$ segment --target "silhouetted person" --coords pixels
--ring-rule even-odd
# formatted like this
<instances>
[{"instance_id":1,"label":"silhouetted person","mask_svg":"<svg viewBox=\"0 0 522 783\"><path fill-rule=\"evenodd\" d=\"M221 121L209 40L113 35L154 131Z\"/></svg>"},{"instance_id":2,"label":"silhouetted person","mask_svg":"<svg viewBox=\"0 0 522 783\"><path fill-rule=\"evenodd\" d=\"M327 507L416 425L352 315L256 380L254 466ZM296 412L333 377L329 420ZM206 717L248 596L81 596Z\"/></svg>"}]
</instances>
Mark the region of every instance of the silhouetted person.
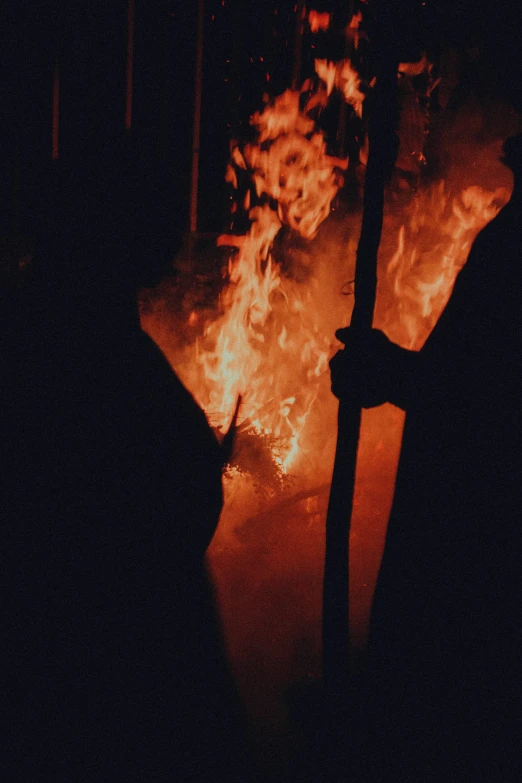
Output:
<instances>
[{"instance_id":1,"label":"silhouetted person","mask_svg":"<svg viewBox=\"0 0 522 783\"><path fill-rule=\"evenodd\" d=\"M519 302L522 279L522 135L506 140L503 160L515 173L512 199L477 237L440 319L420 352L409 352L390 342L383 333L375 330L359 345L348 328L337 333L347 347L332 359L332 389L339 398L356 400L367 408L389 400L407 411L394 499L371 617L369 675L375 687L382 731L376 744L385 747L383 767L390 780L473 780L482 771L486 780L514 778L506 771L517 750L515 715L521 700L521 619L519 599L521 583L522 437L520 380L522 376L522 309Z\"/></svg>"},{"instance_id":2,"label":"silhouetted person","mask_svg":"<svg viewBox=\"0 0 522 783\"><path fill-rule=\"evenodd\" d=\"M222 504L223 453L203 413L138 322L135 287L151 283L172 256L177 241L172 186L150 158L142 161L143 149L120 150L118 145L81 163L64 161L44 204L33 285L26 294L25 316L2 346L2 513L0 550L2 665L1 714L8 727L1 735L1 766L7 780L141 781L235 779L240 745L239 718L204 564L204 553L216 529Z\"/></svg>"}]
</instances>

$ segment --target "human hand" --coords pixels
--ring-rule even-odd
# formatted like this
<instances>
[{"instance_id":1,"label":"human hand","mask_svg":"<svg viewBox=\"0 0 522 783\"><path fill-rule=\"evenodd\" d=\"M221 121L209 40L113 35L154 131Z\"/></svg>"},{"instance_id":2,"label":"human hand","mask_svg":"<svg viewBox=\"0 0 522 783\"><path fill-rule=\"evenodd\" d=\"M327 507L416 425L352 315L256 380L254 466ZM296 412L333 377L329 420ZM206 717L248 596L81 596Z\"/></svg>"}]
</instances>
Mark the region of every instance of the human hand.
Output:
<instances>
[{"instance_id":1,"label":"human hand","mask_svg":"<svg viewBox=\"0 0 522 783\"><path fill-rule=\"evenodd\" d=\"M360 333L349 327L336 330L336 338L345 344L345 347L336 353L330 362L330 366L333 394L344 402L366 408L374 407L382 404L390 399L392 380L396 375L394 365L397 355L397 351L402 352L401 348L390 341L382 331L373 329Z\"/></svg>"}]
</instances>

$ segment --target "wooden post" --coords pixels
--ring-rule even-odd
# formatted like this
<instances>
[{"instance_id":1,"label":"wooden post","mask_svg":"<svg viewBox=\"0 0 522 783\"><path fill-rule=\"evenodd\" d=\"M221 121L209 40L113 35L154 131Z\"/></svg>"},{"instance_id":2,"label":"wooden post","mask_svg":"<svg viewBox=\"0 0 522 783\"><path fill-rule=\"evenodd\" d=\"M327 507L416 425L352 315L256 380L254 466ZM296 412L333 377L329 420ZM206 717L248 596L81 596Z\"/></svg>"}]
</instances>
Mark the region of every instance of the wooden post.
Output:
<instances>
[{"instance_id":1,"label":"wooden post","mask_svg":"<svg viewBox=\"0 0 522 783\"><path fill-rule=\"evenodd\" d=\"M190 231L193 236L197 230L198 200L199 161L200 155L201 119L202 85L203 58L204 12L204 0L198 0L197 34L196 41L196 57L193 124L192 164L191 175L190 204Z\"/></svg>"},{"instance_id":2,"label":"wooden post","mask_svg":"<svg viewBox=\"0 0 522 783\"><path fill-rule=\"evenodd\" d=\"M326 686L333 693L342 692L348 684L350 675L349 582L349 541L362 409L340 402L338 418L338 437L326 525L326 544L323 601L323 678ZM398 59L386 51L381 57L369 127L369 157L365 182L363 219L357 253L355 280L355 302L350 326L355 334L360 334L371 328L377 287L377 256L382 230L385 182L391 171L396 154L395 131L397 120L397 75Z\"/></svg>"},{"instance_id":3,"label":"wooden post","mask_svg":"<svg viewBox=\"0 0 522 783\"><path fill-rule=\"evenodd\" d=\"M132 123L132 108L133 86L133 65L134 43L134 26L135 0L128 0L127 42L126 84L125 124L126 131L129 131Z\"/></svg>"}]
</instances>

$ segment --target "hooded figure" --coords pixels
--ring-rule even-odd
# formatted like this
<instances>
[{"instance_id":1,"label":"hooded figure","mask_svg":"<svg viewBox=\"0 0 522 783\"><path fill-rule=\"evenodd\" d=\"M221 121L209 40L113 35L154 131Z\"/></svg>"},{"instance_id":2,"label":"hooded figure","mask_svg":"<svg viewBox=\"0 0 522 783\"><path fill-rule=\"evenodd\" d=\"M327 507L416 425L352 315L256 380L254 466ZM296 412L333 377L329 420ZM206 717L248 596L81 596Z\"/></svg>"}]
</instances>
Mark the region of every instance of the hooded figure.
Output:
<instances>
[{"instance_id":1,"label":"hooded figure","mask_svg":"<svg viewBox=\"0 0 522 783\"><path fill-rule=\"evenodd\" d=\"M165 174L142 148L122 149L122 141L95 160L63 162L42 206L34 278L25 293L24 318L17 317L18 330L2 343L2 539L0 549L2 660L2 715L8 727L2 734L2 769L9 780L208 780L211 775L234 776L239 752L239 718L204 563L205 551L215 531L221 511L223 452L201 409L181 383L158 348L140 328L136 299L137 287L157 280L175 250L179 232L174 193Z\"/></svg>"},{"instance_id":2,"label":"hooded figure","mask_svg":"<svg viewBox=\"0 0 522 783\"><path fill-rule=\"evenodd\" d=\"M394 499L371 617L368 675L377 695L378 743L389 753L384 763L392 779L425 780L466 780L489 759L497 770L514 760L509 738L513 725L512 709L520 702L522 675L520 664L522 629L519 600L522 570L522 430L520 380L522 376L522 309L519 304L522 278L522 134L505 142L503 161L513 170L515 182L511 200L477 237L441 317L420 352L409 352L392 343L375 329L362 345L356 343L348 328L337 333L347 347L332 359L332 389L343 400L353 396L366 408L389 400L407 411Z\"/></svg>"}]
</instances>

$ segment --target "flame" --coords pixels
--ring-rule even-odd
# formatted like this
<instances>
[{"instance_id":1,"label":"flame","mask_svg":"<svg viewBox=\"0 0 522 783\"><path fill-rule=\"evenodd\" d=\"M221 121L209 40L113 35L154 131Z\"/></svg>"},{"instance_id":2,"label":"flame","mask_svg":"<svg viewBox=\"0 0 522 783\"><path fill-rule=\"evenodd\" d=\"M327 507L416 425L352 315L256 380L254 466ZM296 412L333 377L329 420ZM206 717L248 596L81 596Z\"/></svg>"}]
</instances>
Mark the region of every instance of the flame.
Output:
<instances>
[{"instance_id":1,"label":"flame","mask_svg":"<svg viewBox=\"0 0 522 783\"><path fill-rule=\"evenodd\" d=\"M229 265L229 282L221 297L222 315L209 323L197 347L197 361L204 374L196 393L214 426L225 427L238 394L243 393L242 425L274 439L276 457L285 474L294 463L300 451L300 436L306 423L310 408L317 395L317 381L326 370L330 349L329 339L320 329L316 318L310 288L300 290L298 285L282 276L280 266L273 261L270 248L281 224L276 213L266 204L249 211L252 224L249 232L245 237L222 236L219 244L236 246L239 252Z\"/></svg>"},{"instance_id":2,"label":"flame","mask_svg":"<svg viewBox=\"0 0 522 783\"><path fill-rule=\"evenodd\" d=\"M321 13L314 10L309 11L308 19L310 27L312 33L316 33L320 31L326 31L330 24L331 18L331 14L327 13Z\"/></svg>"},{"instance_id":3,"label":"flame","mask_svg":"<svg viewBox=\"0 0 522 783\"><path fill-rule=\"evenodd\" d=\"M327 94L329 96L335 87L343 93L346 102L352 106L359 117L362 117L362 107L365 97L364 93L360 91L361 81L359 75L351 63L349 59L342 60L337 63L324 59L315 59L314 65L317 75L325 82Z\"/></svg>"},{"instance_id":4,"label":"flame","mask_svg":"<svg viewBox=\"0 0 522 783\"><path fill-rule=\"evenodd\" d=\"M356 11L358 12L354 13L348 25L348 29L353 30L359 30L361 24L363 20L363 16L361 11Z\"/></svg>"},{"instance_id":5,"label":"flame","mask_svg":"<svg viewBox=\"0 0 522 783\"><path fill-rule=\"evenodd\" d=\"M395 340L410 348L420 348L438 319L451 293L456 276L466 261L473 240L478 232L495 217L499 210L508 201L509 193L504 187L489 191L477 186L471 186L452 198L446 193L445 182L441 181L426 191L420 193L410 207L409 221L401 226L398 235L397 248L387 266L386 273L388 290L395 299L393 304L388 301L389 311L393 318L388 317L387 330Z\"/></svg>"},{"instance_id":6,"label":"flame","mask_svg":"<svg viewBox=\"0 0 522 783\"><path fill-rule=\"evenodd\" d=\"M398 72L410 78L417 76L426 71L431 71L432 65L428 59L426 54L424 51L421 57L418 61L412 62L404 62L399 64Z\"/></svg>"},{"instance_id":7,"label":"flame","mask_svg":"<svg viewBox=\"0 0 522 783\"><path fill-rule=\"evenodd\" d=\"M351 43L356 52L359 47L359 43L361 39L369 40L366 32L361 27L363 23L363 15L361 10L354 13L344 31L347 41Z\"/></svg>"},{"instance_id":8,"label":"flame","mask_svg":"<svg viewBox=\"0 0 522 783\"><path fill-rule=\"evenodd\" d=\"M244 236L222 235L217 244L235 249L228 263L228 280L221 294L219 314L208 320L201 336L187 348L189 355L185 365L190 371L181 374L217 429L226 429L239 394L243 395L239 430L266 439L281 475L300 473L307 458L307 433L312 426L317 431L325 412L314 406L327 373L332 347L326 323L325 303L320 294L318 281L311 277L304 285L290 278L273 259L273 243L283 224L280 210L267 200L249 210L250 229ZM450 294L456 275L464 263L475 235L495 216L509 196L505 188L489 191L477 186L468 187L458 195L450 194L442 181L417 195L406 209L406 219L396 235L396 250L389 255L381 285L376 321L396 341L410 348L419 348L435 324ZM236 150L233 155L237 165L250 167L254 150ZM292 132L273 141L272 148L286 153L286 143L293 140ZM286 206L284 187L270 191L271 200L279 196L279 208ZM279 157L270 161L277 171L281 170ZM264 197L270 190L266 183L260 193ZM189 316L189 323L197 324L193 311ZM268 182L274 173L267 164ZM323 176L320 165L316 176ZM309 437L311 450L314 438ZM232 480L240 475L236 470Z\"/></svg>"},{"instance_id":9,"label":"flame","mask_svg":"<svg viewBox=\"0 0 522 783\"><path fill-rule=\"evenodd\" d=\"M284 224L306 239L311 239L329 213L331 202L342 183L341 171L348 162L327 155L325 140L308 113L316 104L312 97L300 109L301 93L288 90L271 101L266 100L264 109L250 117L257 136L255 141L245 145L233 142L226 179L236 191L239 186L239 171L248 172L255 189L255 197L249 189L245 196L237 199L247 205L250 228L245 235L223 234L218 239L218 246L232 248L227 271L227 282L220 296L220 313L207 323L200 338L190 348L189 377L185 372L184 379L217 429L225 429L239 394L243 397L239 429L268 438L280 472L287 475L303 452L303 435L311 407L318 394L319 379L327 372L332 343L319 321L313 286L301 286L283 274L280 265L274 261L272 250L274 239Z\"/></svg>"},{"instance_id":10,"label":"flame","mask_svg":"<svg viewBox=\"0 0 522 783\"><path fill-rule=\"evenodd\" d=\"M233 142L226 177L234 192L235 209L244 209L250 225L245 234L222 234L217 245L229 249L228 267L217 311L196 310L192 304L186 315L187 344L171 361L217 430L226 430L239 395L243 398L237 432L245 435L243 452L253 449L251 476L262 464L278 484L279 476L311 476L314 470L330 472L324 421L336 407L329 391L328 361L333 351L334 327L350 321L340 292L333 309L316 276L308 275L304 283L293 279L274 255L274 241L283 229L290 230L302 240L312 240L327 217L348 162L328 155L324 138L311 115L324 96L310 91L310 82L300 92L288 90L266 103L249 121L256 137L248 143ZM375 325L385 329L393 340L409 348L420 348L448 300L458 270L463 266L475 235L498 211L509 195L502 187L492 192L475 185L453 195L442 182L416 195L408 205L402 227L395 223L391 245L389 219L380 255L387 261L381 278ZM337 64L316 60L317 73L326 83L326 93L345 88L350 80L356 92L360 81L348 60ZM334 278L331 259L323 258L321 268ZM349 243L352 265L355 259L355 242ZM229 476L235 482L241 471L236 469ZM363 101L364 95L357 91L357 101Z\"/></svg>"},{"instance_id":11,"label":"flame","mask_svg":"<svg viewBox=\"0 0 522 783\"><path fill-rule=\"evenodd\" d=\"M276 138L267 151L257 145L246 147L245 156L252 171L257 195L266 194L278 202L280 219L309 240L314 237L320 224L329 214L331 202L335 196L342 181L334 167L346 168L346 162L326 156L326 145L321 134L317 133L308 138L300 133L294 132Z\"/></svg>"},{"instance_id":12,"label":"flame","mask_svg":"<svg viewBox=\"0 0 522 783\"><path fill-rule=\"evenodd\" d=\"M256 112L251 118L250 123L258 130L258 145L269 139L273 140L284 134L296 132L304 136L314 130L315 124L314 120L307 116L306 111L301 111L299 106L301 93L297 91L287 90L275 98L270 104L267 98L265 108L260 112Z\"/></svg>"}]
</instances>

